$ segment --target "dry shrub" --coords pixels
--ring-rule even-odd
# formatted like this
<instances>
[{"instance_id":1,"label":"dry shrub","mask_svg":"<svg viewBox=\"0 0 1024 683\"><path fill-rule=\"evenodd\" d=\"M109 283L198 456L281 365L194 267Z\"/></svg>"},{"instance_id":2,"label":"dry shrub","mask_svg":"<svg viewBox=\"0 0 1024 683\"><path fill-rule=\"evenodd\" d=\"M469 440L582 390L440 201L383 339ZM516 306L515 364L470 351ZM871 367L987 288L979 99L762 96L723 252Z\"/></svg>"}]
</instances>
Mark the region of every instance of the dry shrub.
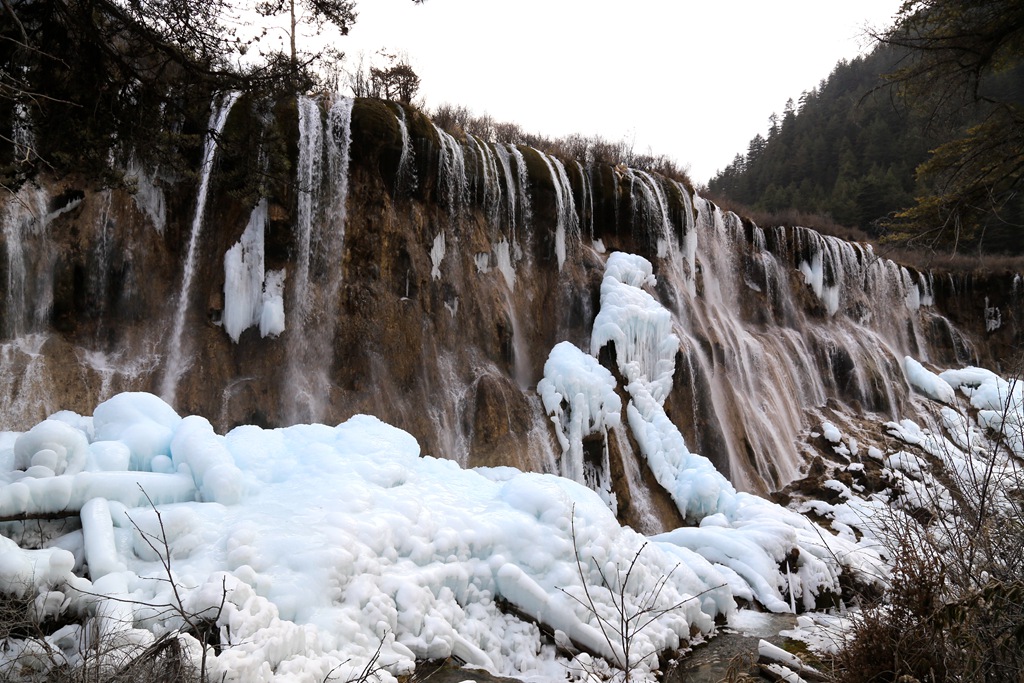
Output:
<instances>
[{"instance_id":1,"label":"dry shrub","mask_svg":"<svg viewBox=\"0 0 1024 683\"><path fill-rule=\"evenodd\" d=\"M78 637L90 641L89 649L82 651L83 658L74 665L70 664L63 653L46 638L62 627L74 623L67 615L41 617L35 612L32 591L22 594L0 593L0 642L8 653L22 651L22 655L6 658L6 663L0 665L0 680L22 683L202 683L206 679L184 649L176 633L168 633L140 652L134 645L118 642L118 637L98 640L94 630L88 637L85 632L96 625L86 617L80 617L83 628ZM21 644L29 645L22 650Z\"/></svg>"},{"instance_id":2,"label":"dry shrub","mask_svg":"<svg viewBox=\"0 0 1024 683\"><path fill-rule=\"evenodd\" d=\"M946 683L996 683L1021 681L1024 670L1024 465L1007 446L1009 434L990 434L992 442L968 444L978 467L939 467L940 462L957 462L957 453L950 451L942 459L930 458L937 478L948 490L954 502L953 511L936 515L927 529L922 527L896 512L883 525L888 537L886 544L894 565L891 583L881 603L863 609L839 658L843 681ZM1014 425L1011 388L1000 423ZM1024 423L1014 427L1017 438L1024 438Z\"/></svg>"},{"instance_id":3,"label":"dry shrub","mask_svg":"<svg viewBox=\"0 0 1024 683\"><path fill-rule=\"evenodd\" d=\"M865 607L856 619L846 647L837 658L838 669L844 672L840 679L851 683L896 681L901 677L909 675L922 683L946 680L945 658L948 645L944 620L942 563L926 544L918 547L907 534L904 545L898 549L890 585L881 603Z\"/></svg>"},{"instance_id":4,"label":"dry shrub","mask_svg":"<svg viewBox=\"0 0 1024 683\"><path fill-rule=\"evenodd\" d=\"M471 135L486 142L528 146L553 156L568 160L576 160L586 164L623 165L631 168L656 173L692 186L688 169L666 155L653 153L641 154L635 152L632 143L626 140L610 141L598 135L590 136L575 134L554 138L524 131L519 124L495 121L488 113L479 117L463 106L442 104L431 112L430 117L437 126L456 137Z\"/></svg>"}]
</instances>

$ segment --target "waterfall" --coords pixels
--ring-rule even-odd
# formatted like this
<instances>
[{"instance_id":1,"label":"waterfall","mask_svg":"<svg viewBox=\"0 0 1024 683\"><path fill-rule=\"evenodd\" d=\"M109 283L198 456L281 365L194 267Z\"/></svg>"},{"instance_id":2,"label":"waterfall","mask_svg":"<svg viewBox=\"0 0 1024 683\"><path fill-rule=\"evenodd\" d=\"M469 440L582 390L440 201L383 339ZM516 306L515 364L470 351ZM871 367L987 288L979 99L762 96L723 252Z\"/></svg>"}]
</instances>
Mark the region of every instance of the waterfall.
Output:
<instances>
[{"instance_id":1,"label":"waterfall","mask_svg":"<svg viewBox=\"0 0 1024 683\"><path fill-rule=\"evenodd\" d=\"M509 146L509 151L515 161L517 171L516 182L518 193L519 220L521 229L522 239L529 239L532 218L530 197L528 192L529 184L528 170L525 159L521 151L516 146Z\"/></svg>"},{"instance_id":2,"label":"waterfall","mask_svg":"<svg viewBox=\"0 0 1024 683\"><path fill-rule=\"evenodd\" d=\"M316 100L301 96L298 101L299 115L299 154L296 178L299 189L297 203L297 219L296 223L297 239L297 262L295 280L295 316L301 323L305 322L309 297L309 282L313 224L321 191L321 183L323 144L323 127L320 108Z\"/></svg>"},{"instance_id":3,"label":"waterfall","mask_svg":"<svg viewBox=\"0 0 1024 683\"><path fill-rule=\"evenodd\" d=\"M587 228L587 235L592 241L595 237L594 228L594 202L592 181L590 175L590 166L585 167L580 161L575 161L575 165L581 177L582 191L580 211L581 221Z\"/></svg>"},{"instance_id":4,"label":"waterfall","mask_svg":"<svg viewBox=\"0 0 1024 683\"><path fill-rule=\"evenodd\" d=\"M625 176L628 180L631 211L631 226L634 235L647 237L651 244L657 247L659 258L664 258L667 245L665 241L669 228L668 210L659 186L650 175L642 171L626 168Z\"/></svg>"},{"instance_id":5,"label":"waterfall","mask_svg":"<svg viewBox=\"0 0 1024 683\"><path fill-rule=\"evenodd\" d=\"M95 264L90 270L90 296L95 302L93 308L96 313L101 315L105 312L110 285L110 261L112 253L112 227L110 223L110 213L112 194L110 189L106 189L101 192L102 207L97 218L97 233L99 237L95 249Z\"/></svg>"},{"instance_id":6,"label":"waterfall","mask_svg":"<svg viewBox=\"0 0 1024 683\"><path fill-rule=\"evenodd\" d=\"M467 139L471 144L478 161L480 172L476 174L478 189L476 194L480 197L489 226L494 234L498 234L500 230L501 210L503 195L496 156L489 145L472 135L467 135Z\"/></svg>"},{"instance_id":7,"label":"waterfall","mask_svg":"<svg viewBox=\"0 0 1024 683\"><path fill-rule=\"evenodd\" d=\"M673 234L667 199L662 186L655 178L645 171L631 171L640 181L646 206L647 220L647 229L649 234L653 233L658 235L656 244L658 257L665 258L672 241ZM652 223L658 227L657 232L652 231Z\"/></svg>"},{"instance_id":8,"label":"waterfall","mask_svg":"<svg viewBox=\"0 0 1024 683\"><path fill-rule=\"evenodd\" d=\"M175 400L178 383L189 363L184 357L183 338L198 250L206 208L206 201L213 168L213 162L218 147L217 139L223 130L230 112L240 93L230 92L221 97L219 104L213 105L202 160L201 175L187 253L182 276L182 285L177 299L167 358L161 390L161 397L171 405L175 405Z\"/></svg>"},{"instance_id":9,"label":"waterfall","mask_svg":"<svg viewBox=\"0 0 1024 683\"><path fill-rule=\"evenodd\" d=\"M517 186L518 176L513 176L512 165L512 156L508 148L502 144L496 144L495 149L496 157L501 169L501 173L504 177L505 185L506 208L504 217L504 221L508 231L508 238L510 242L514 243L516 239L516 228L518 220L518 212L517 201L519 193Z\"/></svg>"},{"instance_id":10,"label":"waterfall","mask_svg":"<svg viewBox=\"0 0 1024 683\"><path fill-rule=\"evenodd\" d=\"M615 252L637 252L652 263L656 280L640 287L667 311L661 337L676 336L678 346L650 361L674 368L671 386L650 390L694 453L704 454L740 488L760 492L787 484L805 463L809 433L825 419L906 415L913 398L903 378L902 359L990 363L982 354L1019 336L1021 281L936 277L876 256L870 248L798 227L758 227L655 172L561 159L533 149L435 130L409 107L371 105L328 96L297 98L297 121L268 123L258 105L231 110L231 96L214 99L205 154L192 182L140 167L127 150L127 187L76 193L71 180L30 182L0 199L0 258L0 411L11 426L42 417L39 411L66 407L84 414L113 392L155 388L228 426L249 420L278 426L372 412L421 438L431 451L474 464L477 444L484 447L483 461L558 472L561 453L550 454L550 422L527 414L546 353L561 340L583 343L598 310L602 269ZM243 206L213 166L227 166L228 149L217 149L217 134L229 116L258 139L290 139L291 178ZM607 467L594 441L588 441L581 479L605 491ZM365 117L367 138L351 141L353 107L385 118ZM635 437L621 438L610 429L612 468ZM199 313L218 308L221 273L225 282L220 330ZM171 273L166 289L140 286L146 277ZM475 393L475 383L487 374L501 391ZM624 473L632 482L651 481L642 464ZM248 148L230 164L259 163L259 153ZM286 150L266 148L262 155L275 163ZM214 218L223 215L233 222L218 232ZM652 514L665 514L657 494ZM180 232L180 247L166 242Z\"/></svg>"},{"instance_id":11,"label":"waterfall","mask_svg":"<svg viewBox=\"0 0 1024 683\"><path fill-rule=\"evenodd\" d=\"M3 323L4 337L18 337L34 326L34 315L29 317L29 301L40 300L32 285L39 285L35 273L48 273L48 269L36 268L28 269L26 259L32 257L33 253L26 254L26 247L30 247L36 242L35 238L43 234L46 229L48 196L45 191L26 183L15 196L8 198L3 215L3 228L7 259L6 313Z\"/></svg>"},{"instance_id":12,"label":"waterfall","mask_svg":"<svg viewBox=\"0 0 1024 683\"><path fill-rule=\"evenodd\" d=\"M434 124L433 126L438 138L440 146L438 159L439 193L453 218L457 215L468 202L469 198L469 185L466 172L466 164L464 151L462 145L452 136Z\"/></svg>"},{"instance_id":13,"label":"waterfall","mask_svg":"<svg viewBox=\"0 0 1024 683\"><path fill-rule=\"evenodd\" d=\"M14 340L0 344L0 428L7 429L11 426L37 420L42 416L51 414L57 407L51 392L53 384L47 368L44 346L49 338L46 334L34 333L21 336Z\"/></svg>"},{"instance_id":14,"label":"waterfall","mask_svg":"<svg viewBox=\"0 0 1024 683\"><path fill-rule=\"evenodd\" d=\"M683 223L677 251L659 246L658 254L666 259L660 276L669 285L662 290L672 306L686 362L682 376L688 379L686 406L693 411L691 431L702 448L712 448L720 467L729 469L733 482L741 488L776 487L797 476L800 460L791 445L798 440L806 419L832 399L894 416L907 396L905 384L889 380L898 375L902 356L928 357L915 313L935 300L930 279L872 255L871 249L803 228L762 230L696 196L692 202L697 211L696 224ZM638 220L652 220L666 240L676 230L667 224L671 213L655 177L635 171L632 190L640 203ZM789 281L793 269L821 308L819 314L808 315Z\"/></svg>"},{"instance_id":15,"label":"waterfall","mask_svg":"<svg viewBox=\"0 0 1024 683\"><path fill-rule=\"evenodd\" d=\"M287 390L284 396L284 412L290 422L322 420L325 415L331 392L330 374L334 357L333 344L336 327L338 299L343 278L344 244L349 180L348 176L353 99L338 97L328 111L326 132L320 124L320 107L315 101L302 98L303 123L300 127L300 170L304 189L300 196L300 213L297 228L300 248L293 296L295 324L290 325L288 340ZM326 177L323 176L323 156L326 151Z\"/></svg>"},{"instance_id":16,"label":"waterfall","mask_svg":"<svg viewBox=\"0 0 1024 683\"><path fill-rule=\"evenodd\" d=\"M416 176L414 162L414 156L407 124L405 110L403 106L397 103L392 103L397 110L396 117L399 127L402 143L402 149L395 178L395 195L401 195L416 189Z\"/></svg>"},{"instance_id":17,"label":"waterfall","mask_svg":"<svg viewBox=\"0 0 1024 683\"><path fill-rule=\"evenodd\" d=\"M574 202L572 190L563 164L559 159L538 151L537 152L545 163L550 173L555 195L556 211L555 250L559 270L561 271L568 254L568 246L579 239L579 225Z\"/></svg>"}]
</instances>

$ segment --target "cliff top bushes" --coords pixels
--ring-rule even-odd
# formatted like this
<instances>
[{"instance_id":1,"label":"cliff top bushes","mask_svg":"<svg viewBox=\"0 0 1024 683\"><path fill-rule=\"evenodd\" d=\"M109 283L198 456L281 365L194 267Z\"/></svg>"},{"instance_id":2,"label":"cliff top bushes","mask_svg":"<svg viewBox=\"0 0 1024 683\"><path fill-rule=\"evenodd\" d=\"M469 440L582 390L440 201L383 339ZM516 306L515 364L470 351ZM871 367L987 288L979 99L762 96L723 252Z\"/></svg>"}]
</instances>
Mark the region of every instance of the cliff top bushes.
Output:
<instances>
[{"instance_id":1,"label":"cliff top bushes","mask_svg":"<svg viewBox=\"0 0 1024 683\"><path fill-rule=\"evenodd\" d=\"M557 138L526 132L519 124L495 121L489 114L475 115L467 107L448 104L443 104L429 114L438 126L457 137L469 134L486 141L528 146L564 159L578 160L584 163L606 164L612 166L624 165L639 170L655 172L693 187L687 167L681 166L673 159L663 154L638 154L633 148L632 144L624 139L614 142L597 135L590 136L578 134Z\"/></svg>"}]
</instances>

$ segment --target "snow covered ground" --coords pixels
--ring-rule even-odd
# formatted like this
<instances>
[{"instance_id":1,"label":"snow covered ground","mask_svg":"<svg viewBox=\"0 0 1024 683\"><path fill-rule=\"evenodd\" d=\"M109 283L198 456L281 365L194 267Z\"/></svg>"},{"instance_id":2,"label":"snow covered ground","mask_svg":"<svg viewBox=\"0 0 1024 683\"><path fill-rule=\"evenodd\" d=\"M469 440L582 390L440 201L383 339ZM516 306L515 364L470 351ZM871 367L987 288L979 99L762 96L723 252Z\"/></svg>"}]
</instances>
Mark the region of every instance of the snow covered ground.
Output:
<instances>
[{"instance_id":1,"label":"snow covered ground","mask_svg":"<svg viewBox=\"0 0 1024 683\"><path fill-rule=\"evenodd\" d=\"M22 434L0 433L0 592L26 598L36 618L66 624L45 637L11 639L0 653L0 672L9 678L40 676L62 661L116 667L157 640L205 619L216 624L217 645L206 661L214 681L348 681L371 669L376 679L390 681L413 670L417 660L453 657L467 665L532 680L581 679L628 668L648 677L658 668L658 652L682 649L714 634L716 619L735 618L738 598L778 612L812 610L820 597L841 592L840 580L885 581L884 555L871 531L871 516L893 501L863 496L836 480L842 503L806 502L803 509L832 525L828 531L797 512L736 490L704 457L690 452L662 406L671 384L678 341L666 312L644 288L655 284L650 262L636 256L610 255L590 355L568 344L555 347L539 389L558 433L569 473L579 474L582 438L617 426L624 411L648 464L692 525L649 539L617 523L608 491L594 492L571 479L504 468L465 470L453 462L424 455L413 437L372 417L359 415L337 426L301 425L271 430L245 425L220 436L202 416L183 417L152 394L121 394L96 407L91 418L61 411ZM946 428L965 435L959 445L907 421L887 425L890 433L966 471L976 462L966 439L981 426L1011 434L1021 424L1020 389L983 370L969 369L935 375L908 358L904 365L910 383L927 396L955 406L954 389L968 396L978 416L976 424L950 405L941 412ZM866 451L903 482L919 481L927 466L909 452ZM831 423L822 429L853 473L864 450ZM594 359L609 341L615 343L627 406L616 395L616 377ZM190 655L198 662L203 644L182 632ZM617 631L624 616L633 631L627 638Z\"/></svg>"}]
</instances>

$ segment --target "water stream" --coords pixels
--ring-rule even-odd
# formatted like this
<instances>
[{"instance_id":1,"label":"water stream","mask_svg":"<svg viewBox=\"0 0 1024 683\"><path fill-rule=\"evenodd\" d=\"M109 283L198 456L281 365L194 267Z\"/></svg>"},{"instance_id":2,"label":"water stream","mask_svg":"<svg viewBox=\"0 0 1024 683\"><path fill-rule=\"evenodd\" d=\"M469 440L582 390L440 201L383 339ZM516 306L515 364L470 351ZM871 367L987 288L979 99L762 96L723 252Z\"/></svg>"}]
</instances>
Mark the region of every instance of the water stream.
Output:
<instances>
[{"instance_id":1,"label":"water stream","mask_svg":"<svg viewBox=\"0 0 1024 683\"><path fill-rule=\"evenodd\" d=\"M239 97L240 92L229 92L221 97L220 102L212 107L209 130L205 144L201 170L201 177L191 229L189 243L182 276L182 283L176 303L175 312L169 343L169 350L161 390L161 397L171 405L175 405L176 392L179 380L189 365L183 338L196 264L198 248L205 216L207 198L219 136L223 130L232 107Z\"/></svg>"},{"instance_id":2,"label":"water stream","mask_svg":"<svg viewBox=\"0 0 1024 683\"><path fill-rule=\"evenodd\" d=\"M343 279L344 242L347 213L349 159L353 99L338 97L328 110L326 131L322 128L319 103L308 99L303 100L300 130L300 178L304 188L300 195L300 210L297 228L300 249L293 291L292 321L287 337L288 350L287 389L284 393L284 413L290 422L320 421L325 417L331 390L330 375L333 363L338 300Z\"/></svg>"}]
</instances>

